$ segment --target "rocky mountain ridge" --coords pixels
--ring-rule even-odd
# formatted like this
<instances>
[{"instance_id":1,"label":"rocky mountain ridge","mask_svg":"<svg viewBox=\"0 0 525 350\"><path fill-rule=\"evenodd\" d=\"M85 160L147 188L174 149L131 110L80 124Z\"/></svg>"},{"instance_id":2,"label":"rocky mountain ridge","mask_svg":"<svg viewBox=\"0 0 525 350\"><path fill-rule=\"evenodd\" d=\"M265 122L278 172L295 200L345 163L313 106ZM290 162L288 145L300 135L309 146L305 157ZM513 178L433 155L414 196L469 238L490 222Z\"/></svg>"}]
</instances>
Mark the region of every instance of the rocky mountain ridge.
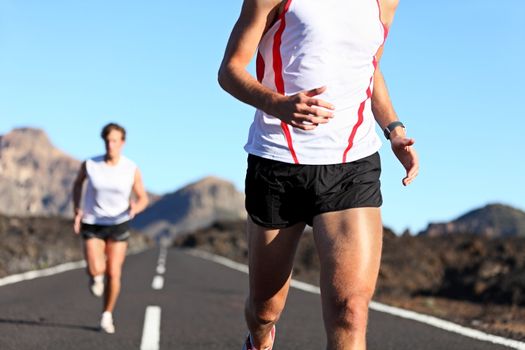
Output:
<instances>
[{"instance_id":1,"label":"rocky mountain ridge","mask_svg":"<svg viewBox=\"0 0 525 350\"><path fill-rule=\"evenodd\" d=\"M43 130L31 128L18 128L0 138L0 212L6 215L27 216L45 216L50 215L71 216L72 211L71 196L71 190L74 179L79 168L80 162L54 147Z\"/></svg>"},{"instance_id":2,"label":"rocky mountain ridge","mask_svg":"<svg viewBox=\"0 0 525 350\"><path fill-rule=\"evenodd\" d=\"M164 237L171 239L180 234L206 227L219 220L241 220L246 218L246 213L244 207L244 194L236 190L232 183L216 177L206 177L174 192L165 195L138 216L133 222L132 227L156 238Z\"/></svg>"},{"instance_id":3,"label":"rocky mountain ridge","mask_svg":"<svg viewBox=\"0 0 525 350\"><path fill-rule=\"evenodd\" d=\"M488 237L525 237L525 212L507 205L499 204L490 204L483 207L472 210L454 220L444 223L432 223L423 231L419 233L420 235L431 236L438 236L454 234L468 233Z\"/></svg>"}]
</instances>

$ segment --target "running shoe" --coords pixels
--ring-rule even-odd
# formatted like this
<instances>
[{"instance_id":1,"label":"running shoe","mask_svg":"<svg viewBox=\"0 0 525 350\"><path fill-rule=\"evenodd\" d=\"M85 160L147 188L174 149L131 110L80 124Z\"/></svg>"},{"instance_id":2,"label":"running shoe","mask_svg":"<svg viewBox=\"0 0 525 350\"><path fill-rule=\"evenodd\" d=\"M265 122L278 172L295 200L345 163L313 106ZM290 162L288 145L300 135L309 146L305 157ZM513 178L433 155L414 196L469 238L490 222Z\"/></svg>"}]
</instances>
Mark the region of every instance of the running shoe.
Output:
<instances>
[{"instance_id":1,"label":"running shoe","mask_svg":"<svg viewBox=\"0 0 525 350\"><path fill-rule=\"evenodd\" d=\"M244 345L242 349L243 350L259 350L252 345L253 343L251 336L251 334L248 334ZM273 326L270 333L272 340L272 344L271 346L260 350L272 350L274 341L275 339L275 333L276 331L275 326Z\"/></svg>"},{"instance_id":2,"label":"running shoe","mask_svg":"<svg viewBox=\"0 0 525 350\"><path fill-rule=\"evenodd\" d=\"M108 311L104 311L102 315L100 323L100 330L106 333L111 334L115 333L115 329L112 316L112 313Z\"/></svg>"},{"instance_id":3,"label":"running shoe","mask_svg":"<svg viewBox=\"0 0 525 350\"><path fill-rule=\"evenodd\" d=\"M101 297L103 295L104 291L104 276L102 275L97 275L99 276L95 276L90 279L90 291L93 295L97 297Z\"/></svg>"}]
</instances>

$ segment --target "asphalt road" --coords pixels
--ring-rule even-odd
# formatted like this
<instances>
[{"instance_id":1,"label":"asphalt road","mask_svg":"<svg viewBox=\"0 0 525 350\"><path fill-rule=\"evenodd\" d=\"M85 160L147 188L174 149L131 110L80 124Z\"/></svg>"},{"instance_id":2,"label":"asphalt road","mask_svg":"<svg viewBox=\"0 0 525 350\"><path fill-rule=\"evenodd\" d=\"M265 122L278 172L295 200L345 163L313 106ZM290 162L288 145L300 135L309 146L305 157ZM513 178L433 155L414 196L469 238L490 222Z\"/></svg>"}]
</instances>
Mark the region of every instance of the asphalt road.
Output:
<instances>
[{"instance_id":1,"label":"asphalt road","mask_svg":"<svg viewBox=\"0 0 525 350\"><path fill-rule=\"evenodd\" d=\"M246 333L243 317L243 306L247 288L247 275L218 264L172 249L168 249L165 267L163 288L154 291L152 284L159 260L159 248L127 257L123 275L123 286L115 314L116 333L112 335L100 334L97 327L101 310L101 300L90 295L87 286L87 277L84 270L80 269L0 287L0 350L51 349L55 350L68 349L141 349L145 312L147 306L159 306L161 311L160 334L160 349L190 350L203 349L240 350ZM368 340L369 350L404 350L408 349L429 350L502 350L510 348L476 340L435 328L431 326L371 310L369 325ZM324 349L325 341L319 295L293 289L290 294L287 306L277 328L276 350L309 349Z\"/></svg>"}]
</instances>

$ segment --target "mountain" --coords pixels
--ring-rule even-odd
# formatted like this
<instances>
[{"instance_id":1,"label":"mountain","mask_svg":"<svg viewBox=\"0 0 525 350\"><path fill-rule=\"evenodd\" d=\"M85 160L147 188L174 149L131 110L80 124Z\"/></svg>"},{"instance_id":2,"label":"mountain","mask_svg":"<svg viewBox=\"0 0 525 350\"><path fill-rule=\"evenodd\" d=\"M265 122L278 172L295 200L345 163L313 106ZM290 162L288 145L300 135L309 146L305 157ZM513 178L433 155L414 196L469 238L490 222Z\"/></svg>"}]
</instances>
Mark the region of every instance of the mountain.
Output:
<instances>
[{"instance_id":1,"label":"mountain","mask_svg":"<svg viewBox=\"0 0 525 350\"><path fill-rule=\"evenodd\" d=\"M72 212L71 199L71 190L73 182L80 166L80 162L54 147L43 130L31 128L18 128L0 137L0 199L0 212L7 215L28 216L47 216L51 215L70 216Z\"/></svg>"},{"instance_id":2,"label":"mountain","mask_svg":"<svg viewBox=\"0 0 525 350\"><path fill-rule=\"evenodd\" d=\"M468 233L490 237L497 237L520 236L525 237L525 212L509 206L501 204L489 204L484 207L473 210L448 223L432 223L428 225L427 229L419 233L420 235L437 236L461 233Z\"/></svg>"},{"instance_id":3,"label":"mountain","mask_svg":"<svg viewBox=\"0 0 525 350\"><path fill-rule=\"evenodd\" d=\"M246 218L244 206L244 195L236 190L233 184L225 180L214 177L207 177L164 196L135 218L132 224L133 228L142 231L152 237L164 236L172 239L179 234L206 227L219 220L233 220Z\"/></svg>"}]
</instances>

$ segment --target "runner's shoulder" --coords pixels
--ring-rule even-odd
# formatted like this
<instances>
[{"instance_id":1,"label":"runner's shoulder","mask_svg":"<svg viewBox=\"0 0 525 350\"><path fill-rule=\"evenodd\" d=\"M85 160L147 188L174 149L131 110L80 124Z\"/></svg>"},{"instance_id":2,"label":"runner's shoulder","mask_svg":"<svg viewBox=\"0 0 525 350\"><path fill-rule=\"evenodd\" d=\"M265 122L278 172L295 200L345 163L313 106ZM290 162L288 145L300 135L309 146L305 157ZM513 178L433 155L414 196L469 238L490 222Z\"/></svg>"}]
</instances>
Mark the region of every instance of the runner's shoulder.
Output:
<instances>
[{"instance_id":1,"label":"runner's shoulder","mask_svg":"<svg viewBox=\"0 0 525 350\"><path fill-rule=\"evenodd\" d=\"M245 0L245 5L249 5L258 10L267 11L275 10L276 9L282 6L286 1L287 0Z\"/></svg>"},{"instance_id":2,"label":"runner's shoulder","mask_svg":"<svg viewBox=\"0 0 525 350\"><path fill-rule=\"evenodd\" d=\"M85 166L89 168L90 165L97 164L105 162L105 155L98 155L87 158L84 162Z\"/></svg>"},{"instance_id":3,"label":"runner's shoulder","mask_svg":"<svg viewBox=\"0 0 525 350\"><path fill-rule=\"evenodd\" d=\"M398 6L399 2L399 0L379 0L381 5L381 19L388 29L391 25L393 21L397 6Z\"/></svg>"},{"instance_id":4,"label":"runner's shoulder","mask_svg":"<svg viewBox=\"0 0 525 350\"><path fill-rule=\"evenodd\" d=\"M127 157L123 155L120 155L122 164L128 167L136 169L137 168L137 164L134 161Z\"/></svg>"},{"instance_id":5,"label":"runner's shoulder","mask_svg":"<svg viewBox=\"0 0 525 350\"><path fill-rule=\"evenodd\" d=\"M380 0L381 4L383 9L387 11L395 11L397 7L399 4L399 0Z\"/></svg>"}]
</instances>

